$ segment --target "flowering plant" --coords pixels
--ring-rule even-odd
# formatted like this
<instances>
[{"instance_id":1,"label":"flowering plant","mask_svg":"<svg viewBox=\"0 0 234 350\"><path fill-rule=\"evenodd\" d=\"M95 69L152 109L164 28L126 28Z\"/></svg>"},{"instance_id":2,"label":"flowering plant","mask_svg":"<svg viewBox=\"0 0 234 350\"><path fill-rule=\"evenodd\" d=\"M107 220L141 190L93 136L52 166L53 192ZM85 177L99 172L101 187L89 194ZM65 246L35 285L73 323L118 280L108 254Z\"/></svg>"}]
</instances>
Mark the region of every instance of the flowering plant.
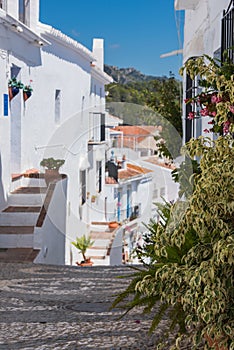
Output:
<instances>
[{"instance_id":1,"label":"flowering plant","mask_svg":"<svg viewBox=\"0 0 234 350\"><path fill-rule=\"evenodd\" d=\"M203 88L202 92L191 98L186 99L185 102L187 104L191 103L193 107L193 111L188 114L187 118L190 120L207 116L212 119L207 123L212 127L209 129L205 129L204 132L212 132L219 133L223 135L226 135L234 132L234 88L233 84L234 76L234 65L230 60L226 60L222 65L219 59L211 59L208 55L204 55L196 59L189 60L182 69L181 74L186 67L186 72L193 80L196 76L200 76L199 86Z\"/></svg>"},{"instance_id":2,"label":"flowering plant","mask_svg":"<svg viewBox=\"0 0 234 350\"><path fill-rule=\"evenodd\" d=\"M23 91L26 92L32 92L33 90L31 86L32 85L26 85L23 87Z\"/></svg>"},{"instance_id":3,"label":"flowering plant","mask_svg":"<svg viewBox=\"0 0 234 350\"><path fill-rule=\"evenodd\" d=\"M8 87L16 88L21 89L24 87L23 83L21 83L20 79L18 82L16 78L17 77L14 77L8 81Z\"/></svg>"}]
</instances>

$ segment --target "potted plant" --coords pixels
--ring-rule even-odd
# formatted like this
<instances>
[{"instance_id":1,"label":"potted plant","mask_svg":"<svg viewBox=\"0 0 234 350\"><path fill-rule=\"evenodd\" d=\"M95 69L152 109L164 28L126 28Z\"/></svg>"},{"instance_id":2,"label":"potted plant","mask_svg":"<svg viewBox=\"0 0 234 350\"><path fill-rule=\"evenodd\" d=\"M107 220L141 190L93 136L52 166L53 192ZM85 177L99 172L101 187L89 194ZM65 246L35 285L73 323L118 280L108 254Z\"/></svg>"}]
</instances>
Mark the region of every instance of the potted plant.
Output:
<instances>
[{"instance_id":1,"label":"potted plant","mask_svg":"<svg viewBox=\"0 0 234 350\"><path fill-rule=\"evenodd\" d=\"M10 102L17 94L18 94L20 89L21 89L25 86L20 82L22 81L17 81L16 77L13 77L13 78L9 80L8 85L8 93Z\"/></svg>"},{"instance_id":2,"label":"potted plant","mask_svg":"<svg viewBox=\"0 0 234 350\"><path fill-rule=\"evenodd\" d=\"M81 253L83 257L83 260L79 263L78 261L77 264L79 266L92 266L93 263L89 260L91 259L86 257L86 250L94 244L94 241L92 241L90 236L86 237L85 235L80 236L82 237L77 237L75 242L74 240L72 243Z\"/></svg>"},{"instance_id":3,"label":"potted plant","mask_svg":"<svg viewBox=\"0 0 234 350\"><path fill-rule=\"evenodd\" d=\"M33 89L32 88L30 85L25 85L23 88L23 98L25 102L28 98L29 98L31 97Z\"/></svg>"},{"instance_id":4,"label":"potted plant","mask_svg":"<svg viewBox=\"0 0 234 350\"><path fill-rule=\"evenodd\" d=\"M114 229L119 227L119 226L118 222L114 221L111 221L111 223L110 221L108 225L110 229Z\"/></svg>"},{"instance_id":5,"label":"potted plant","mask_svg":"<svg viewBox=\"0 0 234 350\"><path fill-rule=\"evenodd\" d=\"M65 163L65 160L63 159L55 159L51 157L49 158L44 158L40 163L41 166L45 168L45 180L48 187L49 183L60 178L59 172L59 168Z\"/></svg>"}]
</instances>

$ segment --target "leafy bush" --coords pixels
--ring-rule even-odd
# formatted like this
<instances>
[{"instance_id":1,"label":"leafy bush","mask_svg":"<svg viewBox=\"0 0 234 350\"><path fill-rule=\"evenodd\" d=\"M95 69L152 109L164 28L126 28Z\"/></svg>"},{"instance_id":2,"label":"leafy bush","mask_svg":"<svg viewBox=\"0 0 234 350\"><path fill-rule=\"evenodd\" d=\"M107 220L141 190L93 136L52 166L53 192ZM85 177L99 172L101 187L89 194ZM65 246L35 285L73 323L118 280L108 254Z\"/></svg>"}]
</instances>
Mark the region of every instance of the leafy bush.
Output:
<instances>
[{"instance_id":1,"label":"leafy bush","mask_svg":"<svg viewBox=\"0 0 234 350\"><path fill-rule=\"evenodd\" d=\"M149 227L149 233L143 250L137 250L144 263L146 257L150 258L151 262L135 272L133 279L127 289L117 297L113 305L122 305L128 309L141 305L145 306L144 310L154 312L153 306L160 301L162 306L154 316L151 331L156 327L165 312L169 312L171 329L178 325L179 331L175 339L175 348L178 349L182 337L193 342L192 349L201 349L234 350L234 310L233 306L234 292L233 282L234 246L234 144L233 136L234 126L234 65L227 61L221 66L206 55L195 60L191 60L186 63L186 72L193 78L197 75L201 77L201 84L205 89L205 97L201 94L188 103L198 103L200 108L205 110L204 115L209 115L213 121L213 125L219 127L222 135L215 142L208 138L200 137L196 140L192 139L187 143L183 150L187 158L191 158L193 171L192 177L187 177L187 163L183 163L179 169L173 173L174 179L180 183L180 196L187 196L187 201L180 200L172 205L167 204L160 208L162 219L158 222L151 221ZM192 161L196 157L200 158L199 165ZM193 184L193 192L189 191Z\"/></svg>"},{"instance_id":2,"label":"leafy bush","mask_svg":"<svg viewBox=\"0 0 234 350\"><path fill-rule=\"evenodd\" d=\"M151 331L157 326L165 312L169 312L171 330L179 324L179 332L175 340L175 344L179 347L180 335L193 341L194 349L198 349L203 344L205 337L209 336L212 339L219 339L219 343L229 349L233 349L233 298L234 294L233 280L234 216L234 159L233 140L221 137L212 143L207 137L189 141L186 151L190 157L201 156L200 167L201 172L195 175L196 179L196 184L194 192L187 203L180 201L172 205L167 205L161 209L161 219L159 223L151 221L149 228L150 234L143 251L139 253L141 257L150 256L152 262L148 265L144 264L144 268L137 270L129 287L114 301L114 306L123 303L127 310L139 305L145 305L145 311L151 311L156 302L162 302L158 313L154 316ZM207 341L202 349L210 349Z\"/></svg>"}]
</instances>

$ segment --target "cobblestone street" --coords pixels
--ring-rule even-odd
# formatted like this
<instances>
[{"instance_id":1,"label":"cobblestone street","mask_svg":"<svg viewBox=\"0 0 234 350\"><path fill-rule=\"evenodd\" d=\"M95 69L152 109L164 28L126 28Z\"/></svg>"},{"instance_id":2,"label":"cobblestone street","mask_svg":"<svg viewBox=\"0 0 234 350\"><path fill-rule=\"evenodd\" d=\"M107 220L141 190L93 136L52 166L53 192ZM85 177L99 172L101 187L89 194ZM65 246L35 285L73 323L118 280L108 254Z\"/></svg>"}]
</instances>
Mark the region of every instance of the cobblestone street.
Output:
<instances>
[{"instance_id":1,"label":"cobblestone street","mask_svg":"<svg viewBox=\"0 0 234 350\"><path fill-rule=\"evenodd\" d=\"M0 350L26 349L28 350L61 349L110 349L114 350L121 349L154 349L159 335L164 331L166 320L162 321L162 327L152 336L148 336L148 330L151 322L148 316L142 316L139 310L131 313L119 320L120 310L108 310L114 299L114 295L124 289L127 284L127 278L120 279L116 276L129 274L129 267L93 267L89 268L63 267L41 265L0 263L0 291L1 295L0 312Z\"/></svg>"}]
</instances>

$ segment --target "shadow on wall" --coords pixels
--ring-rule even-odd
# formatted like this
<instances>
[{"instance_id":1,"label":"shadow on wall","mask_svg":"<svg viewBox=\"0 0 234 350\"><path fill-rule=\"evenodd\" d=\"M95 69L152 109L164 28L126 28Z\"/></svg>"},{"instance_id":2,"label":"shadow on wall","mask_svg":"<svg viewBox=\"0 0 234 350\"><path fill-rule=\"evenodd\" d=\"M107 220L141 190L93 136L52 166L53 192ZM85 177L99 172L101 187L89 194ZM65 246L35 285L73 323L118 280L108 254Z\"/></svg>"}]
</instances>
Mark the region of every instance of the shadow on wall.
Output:
<instances>
[{"instance_id":1,"label":"shadow on wall","mask_svg":"<svg viewBox=\"0 0 234 350\"><path fill-rule=\"evenodd\" d=\"M0 155L0 209L4 208L6 206L6 202L5 198L3 185L2 180L2 169L1 154Z\"/></svg>"}]
</instances>

